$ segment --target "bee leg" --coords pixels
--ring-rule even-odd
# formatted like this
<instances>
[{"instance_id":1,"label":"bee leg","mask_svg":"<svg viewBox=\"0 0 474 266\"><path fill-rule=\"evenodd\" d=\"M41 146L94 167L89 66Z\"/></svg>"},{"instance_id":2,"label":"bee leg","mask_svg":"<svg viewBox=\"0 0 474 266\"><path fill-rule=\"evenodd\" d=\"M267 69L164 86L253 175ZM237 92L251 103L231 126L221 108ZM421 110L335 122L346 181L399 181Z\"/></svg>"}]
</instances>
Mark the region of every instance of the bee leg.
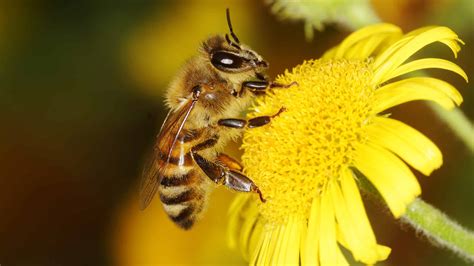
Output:
<instances>
[{"instance_id":1,"label":"bee leg","mask_svg":"<svg viewBox=\"0 0 474 266\"><path fill-rule=\"evenodd\" d=\"M273 82L270 83L269 88L288 88L299 84L295 81L292 82L288 84L284 84Z\"/></svg>"},{"instance_id":2,"label":"bee leg","mask_svg":"<svg viewBox=\"0 0 474 266\"><path fill-rule=\"evenodd\" d=\"M219 153L217 157L217 160L224 165L228 167L228 168L232 170L241 171L243 170L243 166L240 163L240 162L231 157L230 156L223 153Z\"/></svg>"},{"instance_id":3,"label":"bee leg","mask_svg":"<svg viewBox=\"0 0 474 266\"><path fill-rule=\"evenodd\" d=\"M242 87L239 93L240 97L245 89L246 89L257 95L264 94L268 88L288 88L295 85L299 84L295 81L289 84L282 84L274 82L271 82L264 80L260 81L247 81L242 83Z\"/></svg>"},{"instance_id":4,"label":"bee leg","mask_svg":"<svg viewBox=\"0 0 474 266\"><path fill-rule=\"evenodd\" d=\"M196 145L192 147L190 153L192 158L201 169L212 181L219 184L224 177L225 175L225 168L221 165L212 162L206 159L199 154L198 151L213 147L217 142L218 138L216 136Z\"/></svg>"},{"instance_id":5,"label":"bee leg","mask_svg":"<svg viewBox=\"0 0 474 266\"><path fill-rule=\"evenodd\" d=\"M248 192L254 192L258 193L261 201L264 202L266 201L263 196L260 190L251 179L246 176L242 173L243 167L239 162L226 154L220 153L217 158L218 161L223 164L230 169L227 177L224 182L224 185L234 190Z\"/></svg>"},{"instance_id":6,"label":"bee leg","mask_svg":"<svg viewBox=\"0 0 474 266\"><path fill-rule=\"evenodd\" d=\"M196 163L209 178L214 182L218 184L222 184L234 190L244 192L254 192L258 193L262 202L265 202L261 192L252 180L238 171L230 168L218 163L210 161L201 156L197 151L211 147L215 145L217 141L217 138L212 138L197 145L191 148L191 155L193 159Z\"/></svg>"},{"instance_id":7,"label":"bee leg","mask_svg":"<svg viewBox=\"0 0 474 266\"><path fill-rule=\"evenodd\" d=\"M258 193L261 201L263 202L267 201L263 198L263 196L260 190L253 181L242 173L238 171L233 170L229 170L226 174L223 184L227 187L234 190L242 192L253 192Z\"/></svg>"},{"instance_id":8,"label":"bee leg","mask_svg":"<svg viewBox=\"0 0 474 266\"><path fill-rule=\"evenodd\" d=\"M242 119L232 119L234 118L226 119L221 119L218 121L218 125L233 128L243 128L246 126L249 128L261 127L267 124L271 121L272 118L274 118L279 115L283 112L287 110L283 106L277 113L271 116L261 116L253 118L248 120Z\"/></svg>"},{"instance_id":9,"label":"bee leg","mask_svg":"<svg viewBox=\"0 0 474 266\"><path fill-rule=\"evenodd\" d=\"M270 84L271 83L265 80L261 80L263 81L246 81L242 83L242 90L245 89L247 89L253 92L254 91L265 91L269 86Z\"/></svg>"},{"instance_id":10,"label":"bee leg","mask_svg":"<svg viewBox=\"0 0 474 266\"><path fill-rule=\"evenodd\" d=\"M217 163L209 161L204 158L198 154L194 152L193 157L197 164L211 180L218 184L222 184L231 189L236 191L245 192L254 192L258 193L260 198L262 202L266 202L260 190L254 182L249 178L243 174L239 171L227 168Z\"/></svg>"}]
</instances>

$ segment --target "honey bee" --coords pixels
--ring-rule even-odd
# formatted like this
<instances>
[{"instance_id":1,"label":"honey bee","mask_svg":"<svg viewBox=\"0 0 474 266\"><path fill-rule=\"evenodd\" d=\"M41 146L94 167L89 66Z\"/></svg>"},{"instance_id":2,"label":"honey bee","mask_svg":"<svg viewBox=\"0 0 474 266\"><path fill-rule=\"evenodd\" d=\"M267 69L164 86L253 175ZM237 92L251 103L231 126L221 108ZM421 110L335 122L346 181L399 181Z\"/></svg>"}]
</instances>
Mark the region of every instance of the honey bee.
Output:
<instances>
[{"instance_id":1,"label":"honey bee","mask_svg":"<svg viewBox=\"0 0 474 266\"><path fill-rule=\"evenodd\" d=\"M259 127L267 124L284 110L283 108L273 115L256 117L248 120L236 118L249 104L254 96L264 93L269 88L292 86L292 84L286 86L268 81L264 73L269 65L260 55L247 46L241 43L233 31L228 8L226 14L230 34L213 36L203 42L198 54L187 61L171 83L166 93L166 103L170 110L156 139L153 152L144 167L140 187L140 206L143 210L149 205L157 191L166 212L173 222L183 229L189 229L201 216L204 210L211 190L216 184L222 184L235 191L258 193L262 202L266 201L257 185L249 178L243 174L241 163L221 152L228 141L239 136L241 129Z\"/></svg>"}]
</instances>

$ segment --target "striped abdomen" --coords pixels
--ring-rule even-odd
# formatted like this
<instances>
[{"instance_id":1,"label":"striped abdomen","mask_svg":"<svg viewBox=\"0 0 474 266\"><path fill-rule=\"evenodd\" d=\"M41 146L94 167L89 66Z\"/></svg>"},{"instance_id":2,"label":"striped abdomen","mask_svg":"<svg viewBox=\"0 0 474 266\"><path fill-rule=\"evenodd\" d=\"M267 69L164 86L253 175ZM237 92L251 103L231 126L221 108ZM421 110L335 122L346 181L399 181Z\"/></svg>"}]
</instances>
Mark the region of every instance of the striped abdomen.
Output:
<instances>
[{"instance_id":1,"label":"striped abdomen","mask_svg":"<svg viewBox=\"0 0 474 266\"><path fill-rule=\"evenodd\" d=\"M165 169L161 169L162 174L158 188L158 192L165 211L168 215L176 224L184 229L188 229L200 218L200 214L204 211L210 189L212 188L210 179L199 169L192 159L190 152L190 142L184 142L188 139L179 139L175 145L173 152ZM162 164L166 158L160 158Z\"/></svg>"}]
</instances>

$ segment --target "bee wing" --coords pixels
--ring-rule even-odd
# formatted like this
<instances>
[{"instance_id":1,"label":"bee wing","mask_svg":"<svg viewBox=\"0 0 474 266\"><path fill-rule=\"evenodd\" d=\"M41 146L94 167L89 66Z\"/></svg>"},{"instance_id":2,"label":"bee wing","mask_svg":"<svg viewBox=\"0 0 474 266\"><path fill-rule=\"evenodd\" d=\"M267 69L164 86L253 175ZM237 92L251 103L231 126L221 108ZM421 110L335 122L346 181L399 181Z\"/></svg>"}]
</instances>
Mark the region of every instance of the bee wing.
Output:
<instances>
[{"instance_id":1,"label":"bee wing","mask_svg":"<svg viewBox=\"0 0 474 266\"><path fill-rule=\"evenodd\" d=\"M139 192L140 204L140 209L143 210L148 206L156 193L158 186L159 167L156 165L159 163L158 158L156 152L153 152L149 159L148 158L146 163L143 169L141 179Z\"/></svg>"},{"instance_id":2,"label":"bee wing","mask_svg":"<svg viewBox=\"0 0 474 266\"><path fill-rule=\"evenodd\" d=\"M143 210L148 206L156 193L157 189L162 177L162 170L166 168L170 160L171 155L179 135L196 103L197 99L190 99L175 110L170 110L165 120L157 137L153 152L147 161L143 169L141 179L139 196L140 198L140 208Z\"/></svg>"}]
</instances>

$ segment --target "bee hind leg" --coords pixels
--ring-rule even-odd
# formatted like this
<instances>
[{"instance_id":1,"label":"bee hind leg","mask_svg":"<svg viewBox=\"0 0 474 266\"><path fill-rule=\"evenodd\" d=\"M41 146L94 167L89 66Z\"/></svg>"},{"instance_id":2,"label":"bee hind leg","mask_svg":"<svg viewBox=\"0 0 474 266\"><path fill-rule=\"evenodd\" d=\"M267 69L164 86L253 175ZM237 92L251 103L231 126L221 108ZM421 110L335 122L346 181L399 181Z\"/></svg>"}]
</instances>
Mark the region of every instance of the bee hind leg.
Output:
<instances>
[{"instance_id":1,"label":"bee hind leg","mask_svg":"<svg viewBox=\"0 0 474 266\"><path fill-rule=\"evenodd\" d=\"M242 173L238 171L233 170L229 170L226 174L223 184L227 187L237 191L246 192L253 192L258 193L261 201L263 202L267 201L263 198L262 192L260 190L253 181Z\"/></svg>"},{"instance_id":2,"label":"bee hind leg","mask_svg":"<svg viewBox=\"0 0 474 266\"><path fill-rule=\"evenodd\" d=\"M264 202L266 201L263 196L260 190L251 179L246 176L242 173L243 167L238 161L231 157L221 152L216 159L230 169L228 176L224 181L224 185L232 189L237 191L254 192L258 193L261 201Z\"/></svg>"},{"instance_id":3,"label":"bee hind leg","mask_svg":"<svg viewBox=\"0 0 474 266\"><path fill-rule=\"evenodd\" d=\"M241 172L243 170L243 166L240 163L240 162L226 154L222 153L219 153L217 157L217 160L229 168L229 169L239 171Z\"/></svg>"},{"instance_id":4,"label":"bee hind leg","mask_svg":"<svg viewBox=\"0 0 474 266\"><path fill-rule=\"evenodd\" d=\"M222 184L233 190L243 192L253 192L258 193L261 201L266 202L260 190L252 180L240 172L241 166L233 159L226 155L221 154L219 163L210 161L201 156L197 151L203 149L211 147L215 144L215 139L211 139L197 145L191 149L191 156L196 163L207 176L214 182L218 184ZM229 165L230 160L232 160L233 164ZM240 166L234 166L236 162ZM240 167L240 170L235 168ZM222 159L225 157L224 162Z\"/></svg>"}]
</instances>

